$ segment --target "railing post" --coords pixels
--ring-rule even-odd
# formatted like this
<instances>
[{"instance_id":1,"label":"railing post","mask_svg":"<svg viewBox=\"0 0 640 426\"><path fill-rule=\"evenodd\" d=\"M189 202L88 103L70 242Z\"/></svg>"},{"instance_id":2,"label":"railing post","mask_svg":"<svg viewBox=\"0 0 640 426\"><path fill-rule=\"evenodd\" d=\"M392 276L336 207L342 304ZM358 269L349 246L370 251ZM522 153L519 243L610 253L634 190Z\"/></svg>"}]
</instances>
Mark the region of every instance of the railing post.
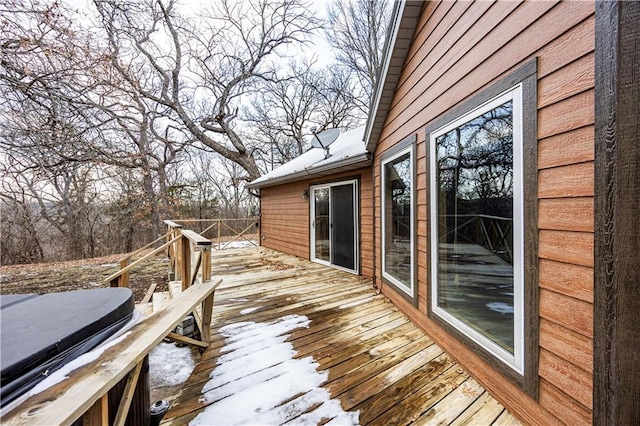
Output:
<instances>
[{"instance_id":1,"label":"railing post","mask_svg":"<svg viewBox=\"0 0 640 426\"><path fill-rule=\"evenodd\" d=\"M128 288L129 286L129 271L124 271L120 276L118 280L118 286L120 287L124 287ZM120 269L123 269L127 267L129 263L130 259L129 257L126 258L120 261Z\"/></svg>"},{"instance_id":2,"label":"railing post","mask_svg":"<svg viewBox=\"0 0 640 426\"><path fill-rule=\"evenodd\" d=\"M202 261L201 265L202 269L202 282L208 282L211 278L211 251L206 247L202 247L201 257Z\"/></svg>"},{"instance_id":3,"label":"railing post","mask_svg":"<svg viewBox=\"0 0 640 426\"><path fill-rule=\"evenodd\" d=\"M221 221L219 218L217 221L218 226L217 237L217 245L219 251L221 247Z\"/></svg>"},{"instance_id":4,"label":"railing post","mask_svg":"<svg viewBox=\"0 0 640 426\"><path fill-rule=\"evenodd\" d=\"M182 291L186 290L190 286L191 270L191 245L189 240L185 236L179 240L181 245L181 271Z\"/></svg>"}]
</instances>

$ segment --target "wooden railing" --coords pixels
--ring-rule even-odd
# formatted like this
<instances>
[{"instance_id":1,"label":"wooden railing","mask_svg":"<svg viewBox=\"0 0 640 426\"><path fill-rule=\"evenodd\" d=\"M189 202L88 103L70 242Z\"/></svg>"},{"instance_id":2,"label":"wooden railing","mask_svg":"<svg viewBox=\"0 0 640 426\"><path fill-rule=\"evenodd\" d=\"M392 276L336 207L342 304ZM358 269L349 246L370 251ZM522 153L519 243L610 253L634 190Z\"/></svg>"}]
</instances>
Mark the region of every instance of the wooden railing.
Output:
<instances>
[{"instance_id":1,"label":"wooden railing","mask_svg":"<svg viewBox=\"0 0 640 426\"><path fill-rule=\"evenodd\" d=\"M250 217L246 218L226 219L191 219L169 220L164 222L171 228L170 222L175 230L186 226L200 235L212 241L214 247L218 250L228 248L233 242L240 241L248 241L250 245L258 246L260 239L260 217Z\"/></svg>"},{"instance_id":2,"label":"wooden railing","mask_svg":"<svg viewBox=\"0 0 640 426\"><path fill-rule=\"evenodd\" d=\"M440 227L446 229L446 234L441 236L442 241L447 241L456 240L479 245L489 250L509 263L513 264L513 250L512 246L513 236L512 230L513 224L513 219L509 218L480 214L475 215L439 215Z\"/></svg>"},{"instance_id":3,"label":"wooden railing","mask_svg":"<svg viewBox=\"0 0 640 426\"><path fill-rule=\"evenodd\" d=\"M144 359L155 345L166 337L205 348L211 340L211 325L215 290L222 281L211 281L211 252L212 242L195 231L184 229L182 225L172 221L165 221L169 232L119 261L119 270L105 279L113 287L128 287L130 271L153 256L166 250L170 259L170 278L181 281L182 292L164 307L132 327L122 341L107 349L95 359L71 372L68 378L37 394L29 397L3 417L3 424L70 424L82 417L84 425L124 425ZM200 333L200 341L173 333L174 327L190 313L194 314ZM127 376L127 383L115 417L110 420L108 409L109 391ZM130 261L162 240L166 241L134 261ZM216 222L220 228L222 222Z\"/></svg>"},{"instance_id":4,"label":"wooden railing","mask_svg":"<svg viewBox=\"0 0 640 426\"><path fill-rule=\"evenodd\" d=\"M203 327L210 329L211 315L215 290L222 281L209 281L190 287L177 298L172 300L161 310L135 324L130 330L96 356L88 356L86 363L68 373L68 377L58 381L50 387L32 395L2 416L2 425L41 425L48 424L71 425L81 417L85 426L124 425L144 359L153 348L159 343L190 313L200 306L203 312L207 314ZM109 419L109 391L126 377L127 382L114 419ZM206 342L210 341L210 334L206 333Z\"/></svg>"}]
</instances>

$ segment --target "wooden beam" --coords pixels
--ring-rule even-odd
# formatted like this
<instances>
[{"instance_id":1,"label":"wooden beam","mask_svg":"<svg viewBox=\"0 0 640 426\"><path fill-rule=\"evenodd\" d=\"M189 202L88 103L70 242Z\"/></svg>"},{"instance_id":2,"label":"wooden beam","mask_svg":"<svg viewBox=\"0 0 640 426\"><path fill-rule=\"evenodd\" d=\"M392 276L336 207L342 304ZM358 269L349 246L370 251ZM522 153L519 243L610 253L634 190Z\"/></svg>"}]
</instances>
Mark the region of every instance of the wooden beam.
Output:
<instances>
[{"instance_id":1,"label":"wooden beam","mask_svg":"<svg viewBox=\"0 0 640 426\"><path fill-rule=\"evenodd\" d=\"M157 283L152 283L149 287L145 295L140 303L141 304L149 303L155 290L157 286Z\"/></svg>"},{"instance_id":2,"label":"wooden beam","mask_svg":"<svg viewBox=\"0 0 640 426\"><path fill-rule=\"evenodd\" d=\"M101 398L96 401L84 414L82 417L82 422L83 426L109 426L108 398L108 394L104 394Z\"/></svg>"},{"instance_id":3,"label":"wooden beam","mask_svg":"<svg viewBox=\"0 0 640 426\"><path fill-rule=\"evenodd\" d=\"M640 1L597 1L595 19L596 48L595 53L595 172L594 331L593 425L640 424L640 328L637 323L640 310L640 269L637 264L640 248L640 152Z\"/></svg>"},{"instance_id":4,"label":"wooden beam","mask_svg":"<svg viewBox=\"0 0 640 426\"><path fill-rule=\"evenodd\" d=\"M129 374L122 397L119 404L117 413L114 420L113 426L124 426L135 391L139 376L144 363L142 360Z\"/></svg>"},{"instance_id":5,"label":"wooden beam","mask_svg":"<svg viewBox=\"0 0 640 426\"><path fill-rule=\"evenodd\" d=\"M179 236L167 242L161 246L148 253L142 257L133 262L124 268L121 269L117 272L108 277L103 281L110 282L124 273L139 265L141 263L145 261L156 254L161 251L174 242L182 238L182 236Z\"/></svg>"},{"instance_id":6,"label":"wooden beam","mask_svg":"<svg viewBox=\"0 0 640 426\"><path fill-rule=\"evenodd\" d=\"M68 378L35 395L30 396L21 404L4 415L2 421L2 425L48 424L70 425L88 410L137 365L142 362L145 356L176 327L178 323L198 306L219 286L222 280L206 282L189 288L177 298L170 301L164 309L142 320L131 328L122 340L107 348L95 359L86 363L69 373Z\"/></svg>"},{"instance_id":7,"label":"wooden beam","mask_svg":"<svg viewBox=\"0 0 640 426\"><path fill-rule=\"evenodd\" d=\"M182 289L185 290L190 286L191 280L191 245L189 241L183 236L181 236L181 251L180 255L181 261L181 273Z\"/></svg>"},{"instance_id":8,"label":"wooden beam","mask_svg":"<svg viewBox=\"0 0 640 426\"><path fill-rule=\"evenodd\" d=\"M182 343L204 348L208 348L208 343L185 336L172 332L167 335L169 339Z\"/></svg>"},{"instance_id":9,"label":"wooden beam","mask_svg":"<svg viewBox=\"0 0 640 426\"><path fill-rule=\"evenodd\" d=\"M212 244L210 240L203 237L195 232L191 230L182 230L182 235L183 235L187 238L194 244L198 246L211 246L211 243Z\"/></svg>"},{"instance_id":10,"label":"wooden beam","mask_svg":"<svg viewBox=\"0 0 640 426\"><path fill-rule=\"evenodd\" d=\"M183 225L181 225L173 221L169 220L164 220L163 222L170 228L174 228L181 229L183 228Z\"/></svg>"},{"instance_id":11,"label":"wooden beam","mask_svg":"<svg viewBox=\"0 0 640 426\"><path fill-rule=\"evenodd\" d=\"M213 291L203 302L202 315L202 323L200 331L202 340L207 343L211 342L211 324L213 311L214 293Z\"/></svg>"}]
</instances>

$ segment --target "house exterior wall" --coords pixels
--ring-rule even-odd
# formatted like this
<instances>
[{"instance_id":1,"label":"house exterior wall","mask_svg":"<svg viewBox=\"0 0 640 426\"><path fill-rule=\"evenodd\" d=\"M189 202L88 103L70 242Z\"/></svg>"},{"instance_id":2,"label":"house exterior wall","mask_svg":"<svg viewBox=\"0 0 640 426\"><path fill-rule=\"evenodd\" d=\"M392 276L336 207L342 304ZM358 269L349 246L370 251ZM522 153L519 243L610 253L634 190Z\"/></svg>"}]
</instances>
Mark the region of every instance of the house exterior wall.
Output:
<instances>
[{"instance_id":1,"label":"house exterior wall","mask_svg":"<svg viewBox=\"0 0 640 426\"><path fill-rule=\"evenodd\" d=\"M313 185L355 178L359 179L360 241L360 261L361 274L366 277L373 277L373 257L372 240L373 236L372 191L372 176L371 167L358 170L263 188L261 190L261 234L263 239L260 245L306 259L310 259L310 200L305 200L300 196Z\"/></svg>"},{"instance_id":2,"label":"house exterior wall","mask_svg":"<svg viewBox=\"0 0 640 426\"><path fill-rule=\"evenodd\" d=\"M376 281L382 284L381 257L381 181L380 156L409 136L416 135L417 203L417 271L418 303L414 306L389 285L383 285L383 292L428 333L512 412L526 422L548 424L560 421L570 424L590 423L592 410L593 332L593 283L594 107L594 2L434 2L425 3L376 150L374 163L376 215L375 219ZM429 228L428 171L425 127L437 118L537 56L538 234L539 350L539 383L537 400L529 395L427 316Z\"/></svg>"}]
</instances>

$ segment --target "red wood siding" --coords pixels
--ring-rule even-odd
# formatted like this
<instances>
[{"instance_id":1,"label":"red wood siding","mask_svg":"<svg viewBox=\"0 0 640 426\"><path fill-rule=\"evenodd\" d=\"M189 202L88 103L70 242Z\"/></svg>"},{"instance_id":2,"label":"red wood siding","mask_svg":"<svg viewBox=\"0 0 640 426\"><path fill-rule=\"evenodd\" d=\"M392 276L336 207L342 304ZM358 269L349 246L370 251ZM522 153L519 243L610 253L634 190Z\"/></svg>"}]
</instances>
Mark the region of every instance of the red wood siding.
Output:
<instances>
[{"instance_id":1,"label":"red wood siding","mask_svg":"<svg viewBox=\"0 0 640 426\"><path fill-rule=\"evenodd\" d=\"M539 2L429 2L424 6L375 154L375 205L380 206L380 155L410 135L417 134L417 220L418 306L414 307L389 286L383 286L383 291L422 327L514 414L527 423L548 424L556 423L581 424L591 422L592 396L593 277L594 111L594 2ZM514 70L534 57L538 57L538 154L540 331L539 399L534 400L494 370L468 348L427 317L426 304L429 278L427 256L429 231L426 222L428 214L425 128L430 122ZM380 211L377 207L375 220L376 278L381 283L381 246Z\"/></svg>"},{"instance_id":2,"label":"red wood siding","mask_svg":"<svg viewBox=\"0 0 640 426\"><path fill-rule=\"evenodd\" d=\"M360 255L361 275L368 277L373 277L373 252L372 247L373 233L372 229L373 217L372 175L370 167L349 172L269 187L261 189L261 232L263 246L306 259L310 259L309 210L311 201L302 199L301 194L312 185L354 178L359 178L360 204Z\"/></svg>"}]
</instances>

